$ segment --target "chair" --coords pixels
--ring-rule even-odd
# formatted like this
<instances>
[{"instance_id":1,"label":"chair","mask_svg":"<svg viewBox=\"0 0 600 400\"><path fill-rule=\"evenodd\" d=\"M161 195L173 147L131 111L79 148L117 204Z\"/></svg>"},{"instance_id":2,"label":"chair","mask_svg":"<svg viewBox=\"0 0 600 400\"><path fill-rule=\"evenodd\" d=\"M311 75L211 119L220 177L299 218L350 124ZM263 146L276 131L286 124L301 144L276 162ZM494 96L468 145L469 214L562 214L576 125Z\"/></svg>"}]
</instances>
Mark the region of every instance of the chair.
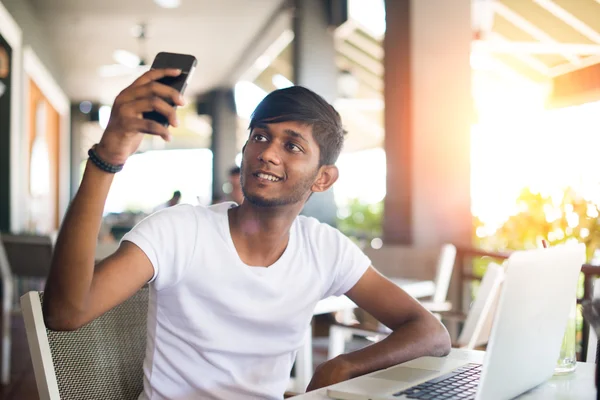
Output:
<instances>
[{"instance_id":1,"label":"chair","mask_svg":"<svg viewBox=\"0 0 600 400\"><path fill-rule=\"evenodd\" d=\"M396 277L420 279L430 279L434 275L435 291L430 301L420 302L429 311L436 313L448 311L452 308L451 303L446 301L457 253L456 247L451 244L444 244L441 248L433 249L424 249L401 246L386 246L377 250L366 250L365 254L369 256L374 266L384 275L391 278ZM338 323L330 325L328 355L328 360L344 352L346 340L353 335L367 338L371 337L376 341L388 335L390 330L376 321L369 320L366 324L353 325Z\"/></svg>"},{"instance_id":2,"label":"chair","mask_svg":"<svg viewBox=\"0 0 600 400\"><path fill-rule=\"evenodd\" d=\"M494 263L490 263L482 280L475 299L466 317L464 325L456 344L453 346L472 350L488 343L494 318L498 303L505 274L504 269L501 265Z\"/></svg>"},{"instance_id":3,"label":"chair","mask_svg":"<svg viewBox=\"0 0 600 400\"><path fill-rule=\"evenodd\" d=\"M457 341L453 346L469 349L473 349L484 345L488 342L495 313L504 277L504 268L497 264L491 263L488 268L482 280L475 300L466 317L464 327ZM385 327L371 328L360 326L350 326L335 324L330 327L330 337L328 353L328 360L344 353L345 337L348 332L358 336L369 337L374 341L378 341L386 337L391 331ZM442 318L446 314L442 313Z\"/></svg>"},{"instance_id":4,"label":"chair","mask_svg":"<svg viewBox=\"0 0 600 400\"><path fill-rule=\"evenodd\" d=\"M31 289L40 287L45 279L49 270L52 251L52 243L50 238L46 236L28 235L18 235L2 233L0 237L0 268L2 283L2 353L0 382L5 385L9 383L10 379L11 349L12 345L11 338L11 318L14 312L18 311L18 299L19 291L25 288Z\"/></svg>"},{"instance_id":5,"label":"chair","mask_svg":"<svg viewBox=\"0 0 600 400\"><path fill-rule=\"evenodd\" d=\"M391 278L398 278L428 280L434 280L435 291L430 301L421 301L423 306L432 312L439 312L451 310L451 305L447 300L450 283L456 259L457 249L453 244L445 244L440 247L426 248L418 248L406 246L385 246L380 249L365 249L365 254L369 256L375 268L385 276Z\"/></svg>"},{"instance_id":6,"label":"chair","mask_svg":"<svg viewBox=\"0 0 600 400\"><path fill-rule=\"evenodd\" d=\"M41 400L109 399L130 400L137 399L143 388L143 362L146 344L146 325L149 294L148 288L143 288L126 301L85 326L75 331L60 332L48 330L45 326L42 313L43 292L29 292L21 298L22 309L38 392Z\"/></svg>"}]
</instances>

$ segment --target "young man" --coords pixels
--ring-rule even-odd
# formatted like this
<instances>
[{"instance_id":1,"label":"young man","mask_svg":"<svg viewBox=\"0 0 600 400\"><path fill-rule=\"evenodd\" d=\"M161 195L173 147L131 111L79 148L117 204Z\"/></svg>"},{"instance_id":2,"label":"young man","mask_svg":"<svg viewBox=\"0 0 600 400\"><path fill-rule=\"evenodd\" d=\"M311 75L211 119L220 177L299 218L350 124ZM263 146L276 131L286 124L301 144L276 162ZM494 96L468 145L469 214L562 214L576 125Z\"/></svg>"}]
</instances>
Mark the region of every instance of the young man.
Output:
<instances>
[{"instance_id":1,"label":"young man","mask_svg":"<svg viewBox=\"0 0 600 400\"><path fill-rule=\"evenodd\" d=\"M301 346L316 303L324 297L345 295L394 331L385 340L354 353L345 354L318 366L308 390L315 389L424 355L444 356L450 350L449 334L436 318L400 289L371 268L369 259L340 232L311 218L297 216L311 193L329 189L339 175L334 164L342 148L343 131L338 113L318 95L298 86L270 93L257 108L251 122L249 139L244 147L241 177L245 199L239 207L227 202L210 207L182 205L163 210L145 219L125 237L118 251L94 268L94 252L104 204L115 172L138 147L145 133L170 138L167 128L141 117L143 112L155 110L167 116L172 126L177 126L175 110L163 98L180 105L184 102L176 91L155 81L164 76L177 76L178 70L152 70L143 75L116 97L109 123L99 144L92 149L79 191L72 203L60 231L45 294L44 315L49 329L68 330L80 327L127 299L150 281L147 352L144 364L144 390L140 399L282 399L297 349Z\"/></svg>"}]
</instances>

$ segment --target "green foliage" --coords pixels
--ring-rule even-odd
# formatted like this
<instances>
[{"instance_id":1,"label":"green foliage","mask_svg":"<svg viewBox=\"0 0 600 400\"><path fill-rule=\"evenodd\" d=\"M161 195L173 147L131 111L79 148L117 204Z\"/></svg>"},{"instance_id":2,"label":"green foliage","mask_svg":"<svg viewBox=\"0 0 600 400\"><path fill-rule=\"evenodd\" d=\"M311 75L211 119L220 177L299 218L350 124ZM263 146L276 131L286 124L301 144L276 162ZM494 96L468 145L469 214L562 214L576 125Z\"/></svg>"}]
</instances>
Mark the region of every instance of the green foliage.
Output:
<instances>
[{"instance_id":1,"label":"green foliage","mask_svg":"<svg viewBox=\"0 0 600 400\"><path fill-rule=\"evenodd\" d=\"M573 188L568 188L554 197L535 193L526 187L517 198L518 212L508 218L502 226L494 232L488 233L485 226L479 219L475 218L475 229L478 234L475 241L475 247L492 251L507 251L529 249L541 246L541 241L546 240L550 246L560 244L574 240L585 244L587 251L587 260L591 259L595 251L600 248L600 209L595 203L582 197ZM484 258L474 259L473 266L474 275L482 276L491 260ZM578 296L583 296L583 274L580 278Z\"/></svg>"},{"instance_id":2,"label":"green foliage","mask_svg":"<svg viewBox=\"0 0 600 400\"><path fill-rule=\"evenodd\" d=\"M377 237L381 237L382 233L383 201L372 204L361 203L358 199L352 199L346 208L338 210L338 229L349 237L360 240L371 239Z\"/></svg>"},{"instance_id":3,"label":"green foliage","mask_svg":"<svg viewBox=\"0 0 600 400\"><path fill-rule=\"evenodd\" d=\"M600 211L597 205L581 196L573 188L568 188L559 195L551 196L544 196L539 193L535 193L526 187L521 193L517 199L518 212L508 218L502 226L491 234L486 234L484 225L478 220L474 221L477 234L475 246L480 248L491 250L519 250L540 247L542 240L546 240L550 246L575 240L586 244L589 259L594 251L600 247Z\"/></svg>"}]
</instances>

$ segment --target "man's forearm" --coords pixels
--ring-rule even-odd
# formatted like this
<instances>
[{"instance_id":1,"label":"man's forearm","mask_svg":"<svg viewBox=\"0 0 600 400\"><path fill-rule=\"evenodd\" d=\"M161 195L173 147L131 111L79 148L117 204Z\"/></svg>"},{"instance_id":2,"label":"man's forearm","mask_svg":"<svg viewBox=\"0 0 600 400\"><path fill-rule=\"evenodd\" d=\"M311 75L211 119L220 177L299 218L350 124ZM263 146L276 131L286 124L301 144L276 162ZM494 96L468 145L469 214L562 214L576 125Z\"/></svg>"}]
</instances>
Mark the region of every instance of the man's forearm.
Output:
<instances>
[{"instance_id":1,"label":"man's forearm","mask_svg":"<svg viewBox=\"0 0 600 400\"><path fill-rule=\"evenodd\" d=\"M94 272L95 251L105 203L114 175L102 171L88 161L80 187L66 214L59 233L52 260L51 269L45 289L44 308L44 314L47 326L53 328L69 329L69 325L77 323L72 318L84 309L87 296L89 292Z\"/></svg>"},{"instance_id":2,"label":"man's forearm","mask_svg":"<svg viewBox=\"0 0 600 400\"><path fill-rule=\"evenodd\" d=\"M423 317L407 322L396 329L386 339L357 351L339 356L342 362L349 366L351 377L359 376L382 369L423 356L444 356L449 353L451 345L449 334L443 325L430 314Z\"/></svg>"}]
</instances>

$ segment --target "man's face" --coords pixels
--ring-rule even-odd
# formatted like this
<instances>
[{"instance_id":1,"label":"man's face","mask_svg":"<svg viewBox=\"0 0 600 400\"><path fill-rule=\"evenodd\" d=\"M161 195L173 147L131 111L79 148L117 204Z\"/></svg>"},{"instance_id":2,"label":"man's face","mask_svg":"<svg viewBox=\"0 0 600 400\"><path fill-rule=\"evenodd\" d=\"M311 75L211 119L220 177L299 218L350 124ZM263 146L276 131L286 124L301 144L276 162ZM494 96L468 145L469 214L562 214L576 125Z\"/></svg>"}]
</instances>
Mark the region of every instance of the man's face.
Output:
<instances>
[{"instance_id":1,"label":"man's face","mask_svg":"<svg viewBox=\"0 0 600 400\"><path fill-rule=\"evenodd\" d=\"M310 126L291 121L271 124L259 124L252 131L244 150L241 170L241 179L242 189L246 200L255 205L265 207L282 206L306 201L311 192L311 188L317 177L319 170L319 148L312 134L312 130Z\"/></svg>"}]
</instances>

